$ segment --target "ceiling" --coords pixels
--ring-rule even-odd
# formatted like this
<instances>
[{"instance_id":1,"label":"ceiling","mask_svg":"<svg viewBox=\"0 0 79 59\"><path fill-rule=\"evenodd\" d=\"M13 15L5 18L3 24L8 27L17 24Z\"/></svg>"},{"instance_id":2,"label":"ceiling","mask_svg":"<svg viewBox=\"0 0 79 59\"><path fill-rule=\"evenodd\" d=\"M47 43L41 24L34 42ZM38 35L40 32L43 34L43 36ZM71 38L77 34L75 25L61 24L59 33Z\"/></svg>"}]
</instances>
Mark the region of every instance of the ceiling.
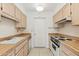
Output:
<instances>
[{"instance_id":1,"label":"ceiling","mask_svg":"<svg viewBox=\"0 0 79 59\"><path fill-rule=\"evenodd\" d=\"M35 8L36 5L39 5L44 7L44 13L46 11L47 12L51 12L55 10L56 8L60 3L18 3L18 5L19 5L24 9L26 10L24 11L33 12L37 12Z\"/></svg>"}]
</instances>

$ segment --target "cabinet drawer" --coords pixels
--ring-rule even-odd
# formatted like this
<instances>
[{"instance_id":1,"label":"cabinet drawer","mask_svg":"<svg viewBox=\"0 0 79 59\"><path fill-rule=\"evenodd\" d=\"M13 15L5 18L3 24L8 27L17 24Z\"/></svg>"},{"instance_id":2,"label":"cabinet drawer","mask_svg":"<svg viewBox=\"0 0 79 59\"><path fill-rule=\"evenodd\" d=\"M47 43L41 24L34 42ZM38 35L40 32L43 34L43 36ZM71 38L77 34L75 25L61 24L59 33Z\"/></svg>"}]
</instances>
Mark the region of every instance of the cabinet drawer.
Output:
<instances>
[{"instance_id":1,"label":"cabinet drawer","mask_svg":"<svg viewBox=\"0 0 79 59\"><path fill-rule=\"evenodd\" d=\"M16 52L14 53L16 53L22 48L24 48L22 47L26 44L26 40L23 42L15 48Z\"/></svg>"}]
</instances>

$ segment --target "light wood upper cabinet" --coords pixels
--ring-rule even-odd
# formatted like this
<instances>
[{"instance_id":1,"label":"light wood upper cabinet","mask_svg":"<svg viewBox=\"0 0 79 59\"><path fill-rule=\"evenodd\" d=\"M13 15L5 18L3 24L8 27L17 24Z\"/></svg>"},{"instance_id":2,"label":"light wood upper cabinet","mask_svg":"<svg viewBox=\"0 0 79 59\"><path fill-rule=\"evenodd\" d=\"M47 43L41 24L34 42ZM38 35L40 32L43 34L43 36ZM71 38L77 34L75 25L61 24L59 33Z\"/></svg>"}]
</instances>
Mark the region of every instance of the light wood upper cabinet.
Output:
<instances>
[{"instance_id":1,"label":"light wood upper cabinet","mask_svg":"<svg viewBox=\"0 0 79 59\"><path fill-rule=\"evenodd\" d=\"M15 5L11 3L2 3L2 8L1 6L2 10L1 8L3 14L2 15L9 18L14 19L15 19Z\"/></svg>"},{"instance_id":2,"label":"light wood upper cabinet","mask_svg":"<svg viewBox=\"0 0 79 59\"><path fill-rule=\"evenodd\" d=\"M70 3L65 4L54 16L53 19L54 19L54 23L56 23L63 19L64 19L71 16Z\"/></svg>"},{"instance_id":3,"label":"light wood upper cabinet","mask_svg":"<svg viewBox=\"0 0 79 59\"><path fill-rule=\"evenodd\" d=\"M58 11L57 16L57 22L61 20L63 18L63 14L62 9Z\"/></svg>"},{"instance_id":4,"label":"light wood upper cabinet","mask_svg":"<svg viewBox=\"0 0 79 59\"><path fill-rule=\"evenodd\" d=\"M57 22L61 20L63 18L62 9L58 11L54 17L54 21Z\"/></svg>"},{"instance_id":5,"label":"light wood upper cabinet","mask_svg":"<svg viewBox=\"0 0 79 59\"><path fill-rule=\"evenodd\" d=\"M72 16L71 14L72 18L72 25L79 25L79 3L73 3L71 4L71 8Z\"/></svg>"},{"instance_id":6,"label":"light wood upper cabinet","mask_svg":"<svg viewBox=\"0 0 79 59\"><path fill-rule=\"evenodd\" d=\"M66 3L68 4L64 5L62 12L63 12L63 19L67 17L70 17L71 15L70 7L70 3Z\"/></svg>"},{"instance_id":7,"label":"light wood upper cabinet","mask_svg":"<svg viewBox=\"0 0 79 59\"><path fill-rule=\"evenodd\" d=\"M1 11L1 2L0 4L0 13Z\"/></svg>"},{"instance_id":8,"label":"light wood upper cabinet","mask_svg":"<svg viewBox=\"0 0 79 59\"><path fill-rule=\"evenodd\" d=\"M18 22L16 25L17 28L25 28L26 26L26 17L16 6L16 18Z\"/></svg>"},{"instance_id":9,"label":"light wood upper cabinet","mask_svg":"<svg viewBox=\"0 0 79 59\"><path fill-rule=\"evenodd\" d=\"M19 8L12 3L1 3L0 5L1 7L0 11L1 9L1 16L4 16L5 17L13 20L16 21L16 27L19 28L25 29L26 27L26 17Z\"/></svg>"},{"instance_id":10,"label":"light wood upper cabinet","mask_svg":"<svg viewBox=\"0 0 79 59\"><path fill-rule=\"evenodd\" d=\"M23 13L22 17L21 26L24 28L26 28L26 17Z\"/></svg>"},{"instance_id":11,"label":"light wood upper cabinet","mask_svg":"<svg viewBox=\"0 0 79 59\"><path fill-rule=\"evenodd\" d=\"M53 17L53 20L55 24L57 21L57 15L56 13Z\"/></svg>"},{"instance_id":12,"label":"light wood upper cabinet","mask_svg":"<svg viewBox=\"0 0 79 59\"><path fill-rule=\"evenodd\" d=\"M63 14L62 9L60 10L55 14L53 18L55 23L59 21L63 18Z\"/></svg>"},{"instance_id":13,"label":"light wood upper cabinet","mask_svg":"<svg viewBox=\"0 0 79 59\"><path fill-rule=\"evenodd\" d=\"M26 27L26 17L22 12L21 15L21 19L19 19L19 22L17 24L17 28L20 28L25 29Z\"/></svg>"},{"instance_id":14,"label":"light wood upper cabinet","mask_svg":"<svg viewBox=\"0 0 79 59\"><path fill-rule=\"evenodd\" d=\"M1 2L0 4L0 22L1 20Z\"/></svg>"},{"instance_id":15,"label":"light wood upper cabinet","mask_svg":"<svg viewBox=\"0 0 79 59\"><path fill-rule=\"evenodd\" d=\"M20 10L18 10L20 9L16 7L15 11L15 15L18 22L20 22L21 18L22 18L21 14L22 14Z\"/></svg>"},{"instance_id":16,"label":"light wood upper cabinet","mask_svg":"<svg viewBox=\"0 0 79 59\"><path fill-rule=\"evenodd\" d=\"M70 20L72 23L72 25L79 25L79 13L78 15L79 11L79 3L68 3L64 5L63 8L60 9L59 12L56 13L53 18L54 19L54 23L56 23L60 21L61 20L66 18L66 20Z\"/></svg>"}]
</instances>

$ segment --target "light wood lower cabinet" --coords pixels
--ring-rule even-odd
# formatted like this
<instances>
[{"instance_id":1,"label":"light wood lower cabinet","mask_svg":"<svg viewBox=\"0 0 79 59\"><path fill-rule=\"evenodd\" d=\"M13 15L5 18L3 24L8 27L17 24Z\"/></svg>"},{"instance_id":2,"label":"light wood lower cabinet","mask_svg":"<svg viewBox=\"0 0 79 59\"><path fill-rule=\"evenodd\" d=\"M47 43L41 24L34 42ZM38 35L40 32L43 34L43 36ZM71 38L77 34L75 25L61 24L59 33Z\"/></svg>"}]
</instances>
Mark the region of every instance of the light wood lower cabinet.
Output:
<instances>
[{"instance_id":1,"label":"light wood lower cabinet","mask_svg":"<svg viewBox=\"0 0 79 59\"><path fill-rule=\"evenodd\" d=\"M24 47L24 51L22 52L24 52L24 56L27 56L28 54L28 49L26 48L26 44Z\"/></svg>"},{"instance_id":2,"label":"light wood lower cabinet","mask_svg":"<svg viewBox=\"0 0 79 59\"><path fill-rule=\"evenodd\" d=\"M78 56L66 46L63 44L61 44L60 51L60 56Z\"/></svg>"},{"instance_id":3,"label":"light wood lower cabinet","mask_svg":"<svg viewBox=\"0 0 79 59\"><path fill-rule=\"evenodd\" d=\"M24 48L23 48L15 55L18 56L23 56L24 54Z\"/></svg>"},{"instance_id":4,"label":"light wood lower cabinet","mask_svg":"<svg viewBox=\"0 0 79 59\"><path fill-rule=\"evenodd\" d=\"M62 51L63 47L61 43L60 48L59 55L62 56L67 56L63 51L63 49Z\"/></svg>"},{"instance_id":5,"label":"light wood lower cabinet","mask_svg":"<svg viewBox=\"0 0 79 59\"><path fill-rule=\"evenodd\" d=\"M62 50L59 55L62 56L67 56L69 55L65 54Z\"/></svg>"},{"instance_id":6,"label":"light wood lower cabinet","mask_svg":"<svg viewBox=\"0 0 79 59\"><path fill-rule=\"evenodd\" d=\"M28 40L25 40L22 44L18 45L15 49L15 52L16 56L27 56L28 52L28 46L27 48L28 44Z\"/></svg>"},{"instance_id":7,"label":"light wood lower cabinet","mask_svg":"<svg viewBox=\"0 0 79 59\"><path fill-rule=\"evenodd\" d=\"M29 52L29 41L27 39L27 43L26 41L27 45L25 43L24 48L24 56L27 56Z\"/></svg>"},{"instance_id":8,"label":"light wood lower cabinet","mask_svg":"<svg viewBox=\"0 0 79 59\"><path fill-rule=\"evenodd\" d=\"M8 56L14 56L15 55L15 51L13 50L6 55Z\"/></svg>"},{"instance_id":9,"label":"light wood lower cabinet","mask_svg":"<svg viewBox=\"0 0 79 59\"><path fill-rule=\"evenodd\" d=\"M16 46L15 51L16 54L22 49L25 44L27 45L26 41L28 40L26 40L20 44Z\"/></svg>"},{"instance_id":10,"label":"light wood lower cabinet","mask_svg":"<svg viewBox=\"0 0 79 59\"><path fill-rule=\"evenodd\" d=\"M13 49L14 50L10 50L2 55L0 55L1 56L15 56L15 50Z\"/></svg>"},{"instance_id":11,"label":"light wood lower cabinet","mask_svg":"<svg viewBox=\"0 0 79 59\"><path fill-rule=\"evenodd\" d=\"M27 56L29 52L29 47L28 49L29 45L28 41L30 40L25 40L25 41L21 43L17 46L11 50L10 50L2 55L3 56Z\"/></svg>"}]
</instances>

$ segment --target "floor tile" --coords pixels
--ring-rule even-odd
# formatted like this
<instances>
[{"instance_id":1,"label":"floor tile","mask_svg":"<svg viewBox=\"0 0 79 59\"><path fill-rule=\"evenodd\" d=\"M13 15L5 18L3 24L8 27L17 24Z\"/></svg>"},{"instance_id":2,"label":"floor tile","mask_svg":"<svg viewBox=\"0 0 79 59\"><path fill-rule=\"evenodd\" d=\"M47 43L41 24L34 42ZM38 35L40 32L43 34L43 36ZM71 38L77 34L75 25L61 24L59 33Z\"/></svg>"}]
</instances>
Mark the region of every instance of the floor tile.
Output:
<instances>
[{"instance_id":1,"label":"floor tile","mask_svg":"<svg viewBox=\"0 0 79 59\"><path fill-rule=\"evenodd\" d=\"M52 54L48 48L32 48L28 56L51 56Z\"/></svg>"}]
</instances>

